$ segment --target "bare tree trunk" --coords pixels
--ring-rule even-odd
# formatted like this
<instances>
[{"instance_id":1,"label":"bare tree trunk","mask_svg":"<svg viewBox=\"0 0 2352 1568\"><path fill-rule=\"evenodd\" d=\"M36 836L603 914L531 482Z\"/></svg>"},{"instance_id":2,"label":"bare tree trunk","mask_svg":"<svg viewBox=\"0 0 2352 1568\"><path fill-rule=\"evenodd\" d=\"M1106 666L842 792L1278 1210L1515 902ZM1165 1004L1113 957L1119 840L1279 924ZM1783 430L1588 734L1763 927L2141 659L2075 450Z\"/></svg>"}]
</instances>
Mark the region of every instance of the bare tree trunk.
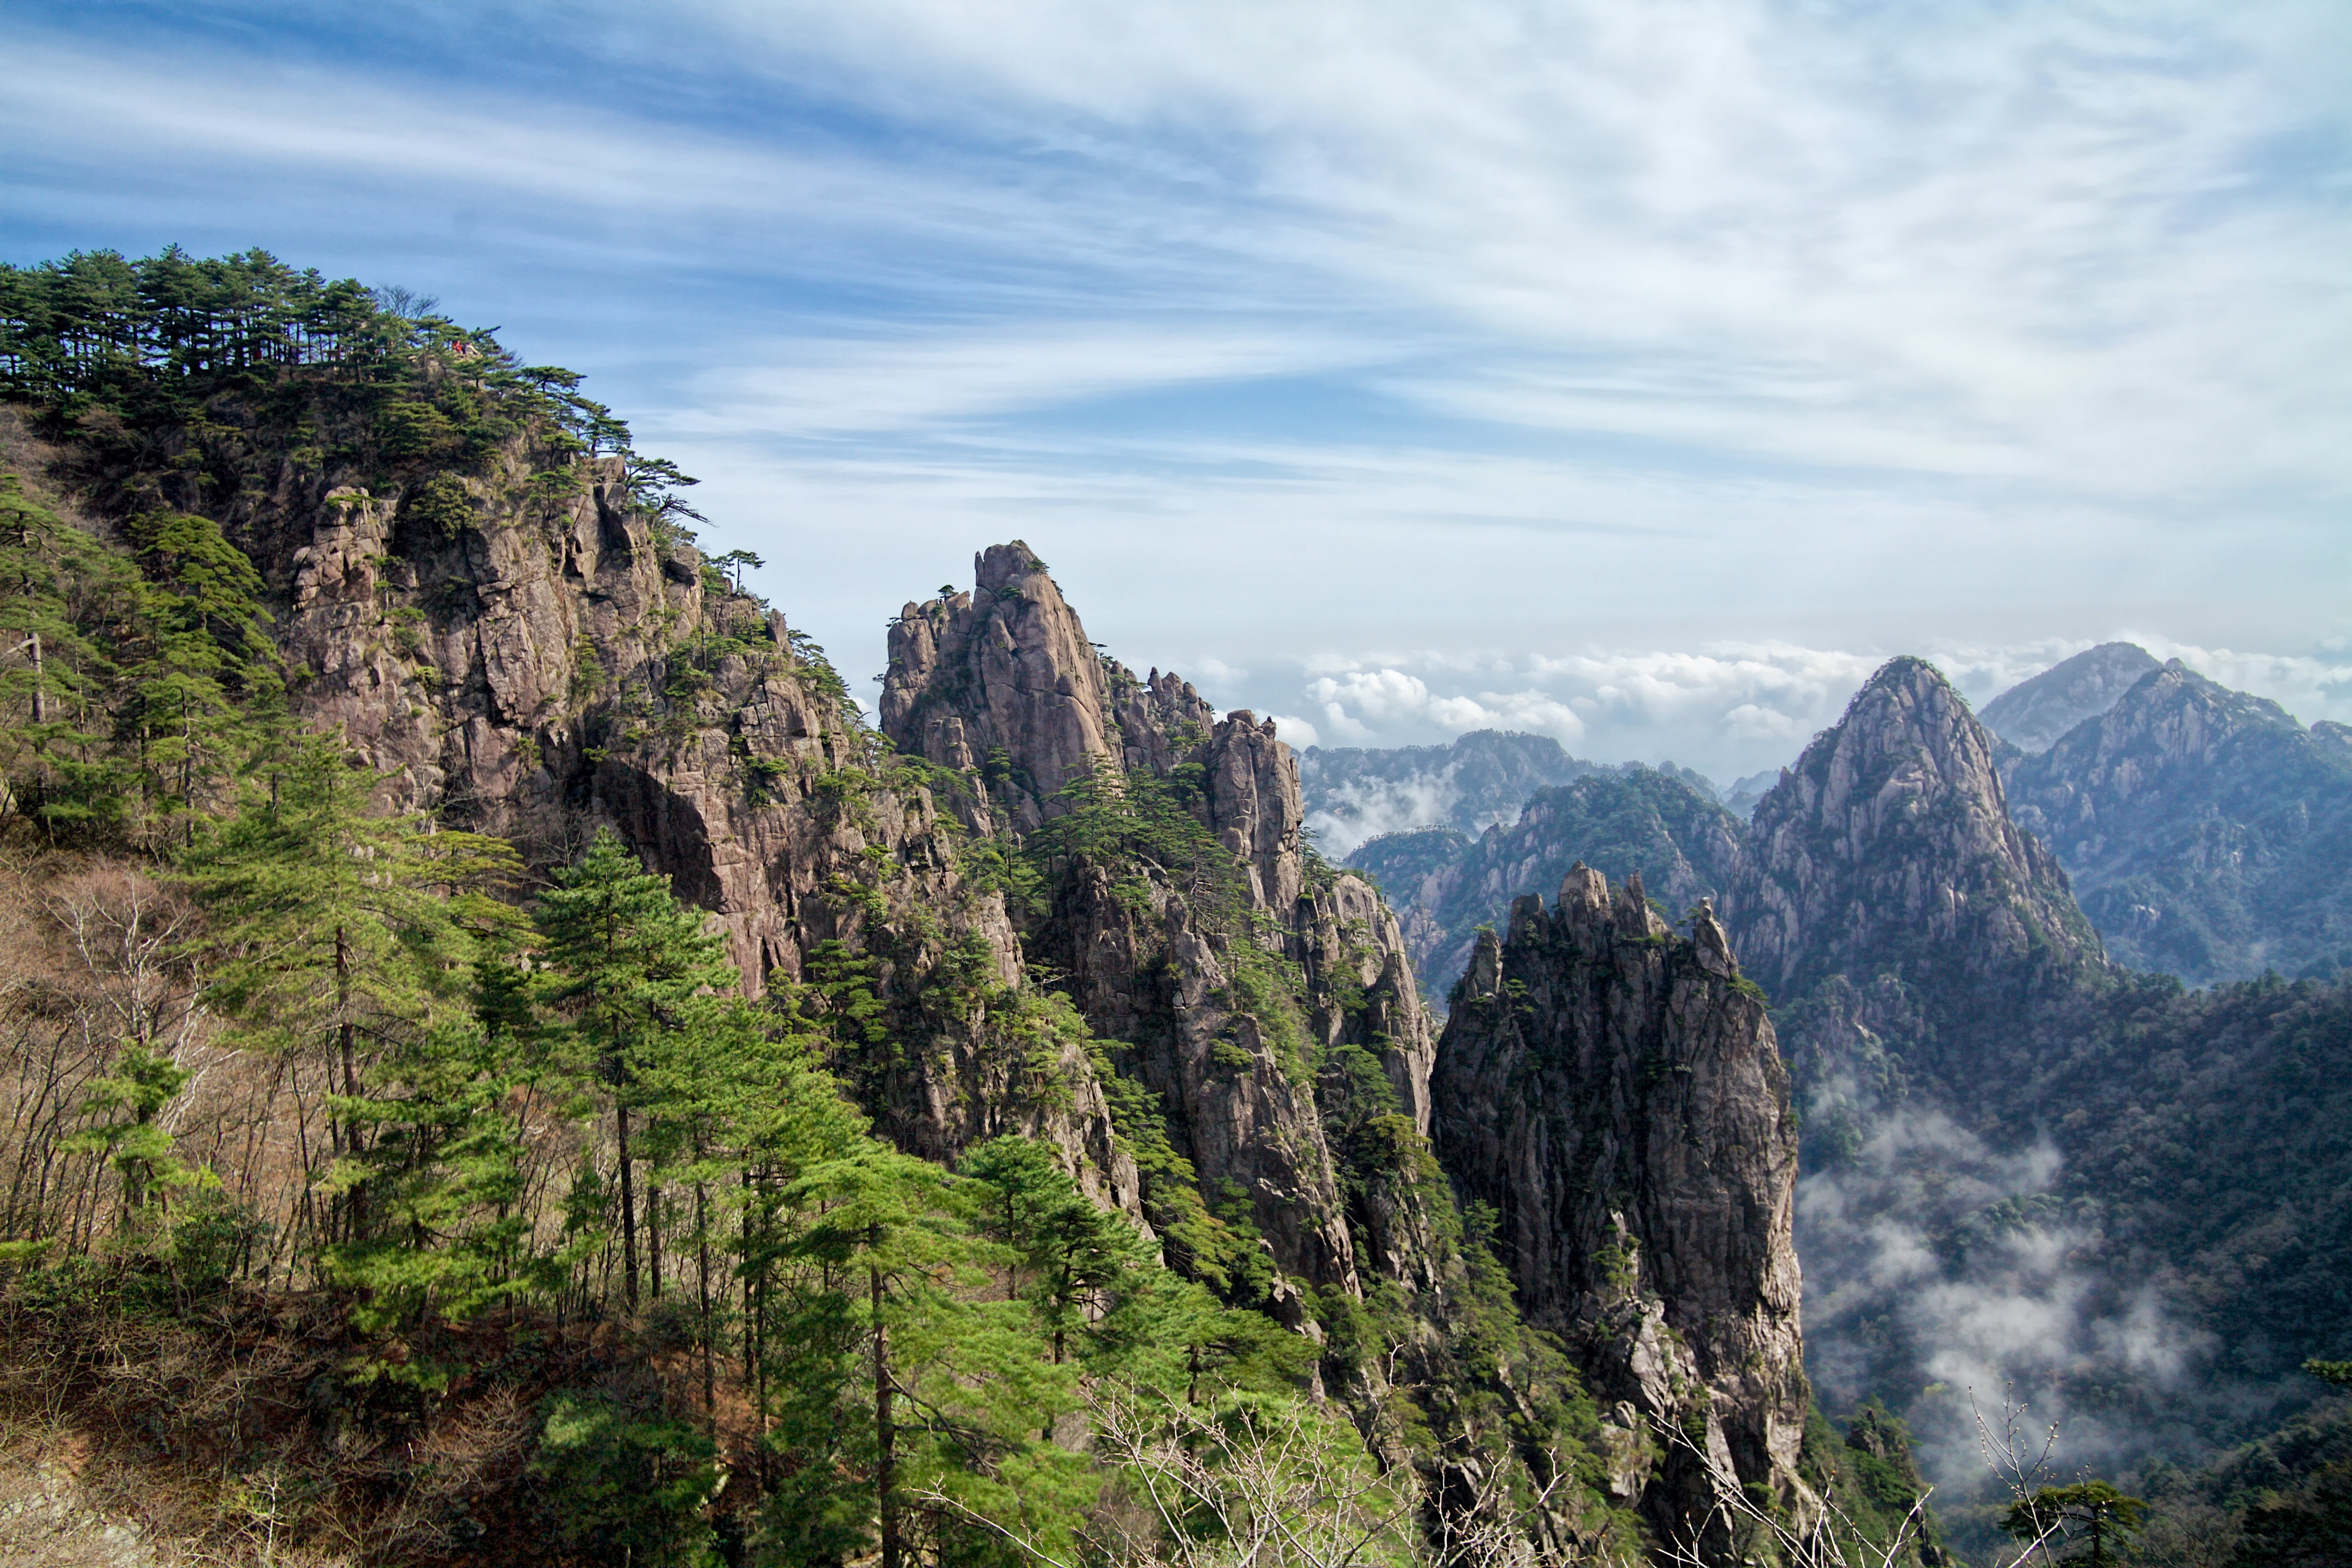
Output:
<instances>
[{"instance_id":1,"label":"bare tree trunk","mask_svg":"<svg viewBox=\"0 0 2352 1568\"><path fill-rule=\"evenodd\" d=\"M698 1180L695 1186L696 1222L698 1241L698 1289L701 1322L703 1388L707 1422L715 1439L715 1378L710 1294L709 1289L710 1253L705 1185Z\"/></svg>"},{"instance_id":2,"label":"bare tree trunk","mask_svg":"<svg viewBox=\"0 0 2352 1568\"><path fill-rule=\"evenodd\" d=\"M880 1568L901 1568L900 1527L896 1492L895 1447L892 1405L893 1385L887 1358L887 1326L884 1321L882 1274L877 1266L868 1268L874 1332L874 1370L877 1451L877 1487L880 1542Z\"/></svg>"},{"instance_id":3,"label":"bare tree trunk","mask_svg":"<svg viewBox=\"0 0 2352 1568\"><path fill-rule=\"evenodd\" d=\"M354 1028L351 1016L352 955L346 928L339 923L335 931L335 961L339 1024L339 1047L344 1096L354 1100L360 1096L356 1070ZM346 1206L347 1241L358 1242L363 1232L363 1192L356 1183L349 1190ZM340 1144L344 1154L357 1154L360 1146L357 1129L342 1117L332 1120L340 1129Z\"/></svg>"},{"instance_id":4,"label":"bare tree trunk","mask_svg":"<svg viewBox=\"0 0 2352 1568\"><path fill-rule=\"evenodd\" d=\"M662 1295L663 1275L661 1254L661 1191L658 1185L648 1183L646 1214L646 1234L648 1252L650 1294L657 1301Z\"/></svg>"},{"instance_id":5,"label":"bare tree trunk","mask_svg":"<svg viewBox=\"0 0 2352 1568\"><path fill-rule=\"evenodd\" d=\"M620 1184L623 1215L625 1295L628 1309L634 1313L637 1306L637 1259L633 1163L630 1152L628 1111L616 1094L616 1130Z\"/></svg>"}]
</instances>

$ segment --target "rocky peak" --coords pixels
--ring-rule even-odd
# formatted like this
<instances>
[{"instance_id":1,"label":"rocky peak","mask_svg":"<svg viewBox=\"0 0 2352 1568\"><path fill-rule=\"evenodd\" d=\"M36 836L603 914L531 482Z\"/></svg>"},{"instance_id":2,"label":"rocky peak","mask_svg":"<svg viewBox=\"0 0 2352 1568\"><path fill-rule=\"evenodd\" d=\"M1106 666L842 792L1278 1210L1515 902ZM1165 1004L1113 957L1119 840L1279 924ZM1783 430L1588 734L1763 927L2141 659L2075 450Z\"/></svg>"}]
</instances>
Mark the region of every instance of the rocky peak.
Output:
<instances>
[{"instance_id":1,"label":"rocky peak","mask_svg":"<svg viewBox=\"0 0 2352 1568\"><path fill-rule=\"evenodd\" d=\"M2055 857L2011 821L1992 738L1938 670L1907 656L1889 661L1856 694L1837 727L1820 735L1755 809L1748 860L1726 902L1729 931L1750 969L1781 1001L1793 1000L1830 973L1892 972L1915 982L1942 973L1971 984L2010 981L2103 963L2098 939L2077 908Z\"/></svg>"},{"instance_id":2,"label":"rocky peak","mask_svg":"<svg viewBox=\"0 0 2352 1568\"><path fill-rule=\"evenodd\" d=\"M2096 719L2072 731L2034 761L2016 770L2040 780L2062 775L2110 788L2126 796L2159 787L2163 771L2187 766L2210 767L2221 760L2225 750L2249 734L2300 735L2303 727L2276 702L2229 689L2197 673L2177 658L2151 668Z\"/></svg>"},{"instance_id":3,"label":"rocky peak","mask_svg":"<svg viewBox=\"0 0 2352 1568\"><path fill-rule=\"evenodd\" d=\"M1017 541L991 547L975 557L976 591L906 605L891 627L881 710L884 731L900 749L976 779L980 799L1001 809L1016 833L1035 826L1054 812L1056 794L1090 773L1097 758L1113 753L1110 682L1080 623L1033 551Z\"/></svg>"},{"instance_id":4,"label":"rocky peak","mask_svg":"<svg viewBox=\"0 0 2352 1568\"><path fill-rule=\"evenodd\" d=\"M1018 837L1059 812L1058 792L1101 768L1172 777L1180 768L1197 768L1206 823L1246 868L1253 903L1286 921L1303 889L1303 808L1296 761L1269 720L1238 710L1222 719L1187 680L1155 669L1143 678L1099 652L1033 551L1017 540L975 556L977 591L906 605L892 628L882 710L884 731L899 748L971 779L982 832L1001 825Z\"/></svg>"},{"instance_id":5,"label":"rocky peak","mask_svg":"<svg viewBox=\"0 0 2352 1568\"><path fill-rule=\"evenodd\" d=\"M2028 752L2042 752L2074 727L2110 710L2138 680L2159 666L2152 655L2131 642L2111 642L2085 650L2015 686L1987 703L1979 717L1984 724L2011 743Z\"/></svg>"},{"instance_id":6,"label":"rocky peak","mask_svg":"<svg viewBox=\"0 0 2352 1568\"><path fill-rule=\"evenodd\" d=\"M1049 912L1028 933L1097 1032L1122 1046L1125 1069L1152 1089L1168 1110L1171 1144L1192 1163L1206 1194L1242 1191L1282 1273L1349 1293L1360 1289L1358 1248L1305 1055L1360 1045L1381 1061L1402 1110L1427 1128L1432 1039L1396 923L1368 883L1340 873L1309 888L1297 764L1272 722L1244 709L1219 717L1189 682L1155 669L1141 677L1099 651L1033 552L1017 541L976 557L976 590L907 605L892 630L883 729L898 748L962 775L967 821L977 832L1023 838L1069 807L1057 792L1094 775L1166 779L1234 859L1251 910L1245 930L1195 904L1192 890L1163 868L1077 865L1059 873ZM1306 991L1285 1001L1266 977L1268 962L1296 965Z\"/></svg>"},{"instance_id":7,"label":"rocky peak","mask_svg":"<svg viewBox=\"0 0 2352 1568\"><path fill-rule=\"evenodd\" d=\"M1798 1152L1787 1078L1762 1000L1739 981L1721 927L1702 909L1687 939L1659 921L1633 878L1612 890L1600 873L1577 864L1550 911L1533 895L1516 902L1506 936L1481 935L1436 1052L1433 1144L1463 1194L1496 1209L1497 1247L1531 1321L1561 1335L1632 1445L1654 1444L1659 1422L1704 1436L1705 1464L1675 1452L1622 1478L1621 1496L1660 1520L1700 1518L1716 1489L1761 1484L1794 1508L1811 1506L1795 1468L1808 1400L1799 1323L1800 1270L1790 1232Z\"/></svg>"}]
</instances>

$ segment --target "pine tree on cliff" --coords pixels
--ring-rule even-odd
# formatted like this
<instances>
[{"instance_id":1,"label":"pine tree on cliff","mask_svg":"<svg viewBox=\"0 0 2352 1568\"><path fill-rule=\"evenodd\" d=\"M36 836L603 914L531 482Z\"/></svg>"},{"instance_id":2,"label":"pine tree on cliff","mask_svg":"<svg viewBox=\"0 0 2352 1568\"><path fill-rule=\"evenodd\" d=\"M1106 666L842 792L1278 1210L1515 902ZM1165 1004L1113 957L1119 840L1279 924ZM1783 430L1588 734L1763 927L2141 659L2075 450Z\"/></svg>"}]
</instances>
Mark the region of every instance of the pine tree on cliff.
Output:
<instances>
[{"instance_id":1,"label":"pine tree on cliff","mask_svg":"<svg viewBox=\"0 0 2352 1568\"><path fill-rule=\"evenodd\" d=\"M738 974L726 959L725 938L704 931L704 913L675 898L667 876L649 872L608 828L598 833L579 864L556 873L557 887L541 896L536 916L545 965L557 981L550 1000L572 1011L572 1032L607 1091L614 1112L623 1231L625 1296L633 1311L638 1300L639 1250L631 1115L639 1097L638 1077L683 1026L686 1006L698 994L733 986ZM645 1215L655 1251L648 1262L659 1293L657 1188Z\"/></svg>"}]
</instances>

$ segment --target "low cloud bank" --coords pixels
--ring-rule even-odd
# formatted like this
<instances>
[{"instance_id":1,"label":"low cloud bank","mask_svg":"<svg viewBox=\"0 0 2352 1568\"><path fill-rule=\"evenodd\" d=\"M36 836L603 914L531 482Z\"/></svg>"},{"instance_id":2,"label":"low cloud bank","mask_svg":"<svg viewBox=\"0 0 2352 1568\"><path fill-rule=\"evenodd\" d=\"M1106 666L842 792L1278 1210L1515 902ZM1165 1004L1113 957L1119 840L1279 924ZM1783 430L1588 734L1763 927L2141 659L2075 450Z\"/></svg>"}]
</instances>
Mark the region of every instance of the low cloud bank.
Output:
<instances>
[{"instance_id":1,"label":"low cloud bank","mask_svg":"<svg viewBox=\"0 0 2352 1568\"><path fill-rule=\"evenodd\" d=\"M1927 1474L1941 1486L1967 1495L1989 1480L1971 1404L1998 1426L2006 1398L2025 1404L2033 1427L2060 1426L2053 1469L2115 1468L2149 1452L2194 1448L2193 1433L2232 1392L2210 1383L2213 1339L2191 1324L2166 1274L2110 1244L2097 1204L2061 1195L2062 1156L2044 1140L2017 1151L1998 1151L1938 1110L1899 1110L1883 1116L1852 1158L1801 1180L1796 1234L1804 1269L1808 1366L1824 1406L1841 1411L1874 1394L1911 1421Z\"/></svg>"},{"instance_id":2,"label":"low cloud bank","mask_svg":"<svg viewBox=\"0 0 2352 1568\"><path fill-rule=\"evenodd\" d=\"M1851 695L1890 654L1772 643L1708 645L1696 651L1504 655L1387 654L1311 658L1292 687L1264 667L1249 686L1294 746L1381 747L1442 742L1478 729L1501 729L1550 736L1579 756L1603 763L1676 761L1722 783L1790 763L1814 734L1836 722ZM2307 724L2324 719L2352 722L2352 647L2292 655L2201 647L2152 635L2124 633L2160 658L2173 658L2226 685L2273 700ZM2049 639L2018 645L1927 647L1921 650L1977 705L2092 644L2094 639ZM1433 795L1421 807L1402 795L1378 815L1393 828L1438 822Z\"/></svg>"}]
</instances>

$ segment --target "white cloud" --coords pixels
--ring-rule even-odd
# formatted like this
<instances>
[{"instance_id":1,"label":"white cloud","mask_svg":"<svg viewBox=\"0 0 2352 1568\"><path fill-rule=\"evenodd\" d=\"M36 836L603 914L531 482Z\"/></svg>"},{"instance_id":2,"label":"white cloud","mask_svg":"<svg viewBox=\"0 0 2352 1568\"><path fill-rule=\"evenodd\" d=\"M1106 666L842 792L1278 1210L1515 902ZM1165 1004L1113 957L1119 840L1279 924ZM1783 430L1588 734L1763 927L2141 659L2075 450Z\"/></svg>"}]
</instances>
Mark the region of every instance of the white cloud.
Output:
<instances>
[{"instance_id":1,"label":"white cloud","mask_svg":"<svg viewBox=\"0 0 2352 1568\"><path fill-rule=\"evenodd\" d=\"M1319 732L1315 725L1306 720L1279 714L1270 714L1266 716L1276 723L1277 738L1295 749L1302 750L1320 744Z\"/></svg>"},{"instance_id":2,"label":"white cloud","mask_svg":"<svg viewBox=\"0 0 2352 1568\"><path fill-rule=\"evenodd\" d=\"M763 366L729 366L706 374L697 390L698 406L676 418L669 427L684 438L756 435L784 438L914 431L1139 390L1324 370L1351 356L1340 345L1272 328L1183 331L1108 322L953 335L939 332L880 340L790 340L771 346Z\"/></svg>"},{"instance_id":3,"label":"white cloud","mask_svg":"<svg viewBox=\"0 0 2352 1568\"><path fill-rule=\"evenodd\" d=\"M1318 673L1299 689L1320 707L1323 731L1349 744L1392 745L1427 742L1484 727L1549 734L1578 753L1600 762L1676 760L1723 781L1792 762L1815 733L1835 723L1853 692L1893 652L1914 651L1931 658L1975 704L2101 639L2042 639L2015 647L1859 650L1807 647L1789 643L1719 644L1696 653L1664 651L1423 658L1391 653L1379 667L1346 669L1338 655L1318 655L1307 665ZM2306 722L2326 717L2352 721L2352 656L2281 656L2197 647L2150 636L2132 637L2160 657L2176 657L2220 681L2276 700Z\"/></svg>"}]
</instances>

